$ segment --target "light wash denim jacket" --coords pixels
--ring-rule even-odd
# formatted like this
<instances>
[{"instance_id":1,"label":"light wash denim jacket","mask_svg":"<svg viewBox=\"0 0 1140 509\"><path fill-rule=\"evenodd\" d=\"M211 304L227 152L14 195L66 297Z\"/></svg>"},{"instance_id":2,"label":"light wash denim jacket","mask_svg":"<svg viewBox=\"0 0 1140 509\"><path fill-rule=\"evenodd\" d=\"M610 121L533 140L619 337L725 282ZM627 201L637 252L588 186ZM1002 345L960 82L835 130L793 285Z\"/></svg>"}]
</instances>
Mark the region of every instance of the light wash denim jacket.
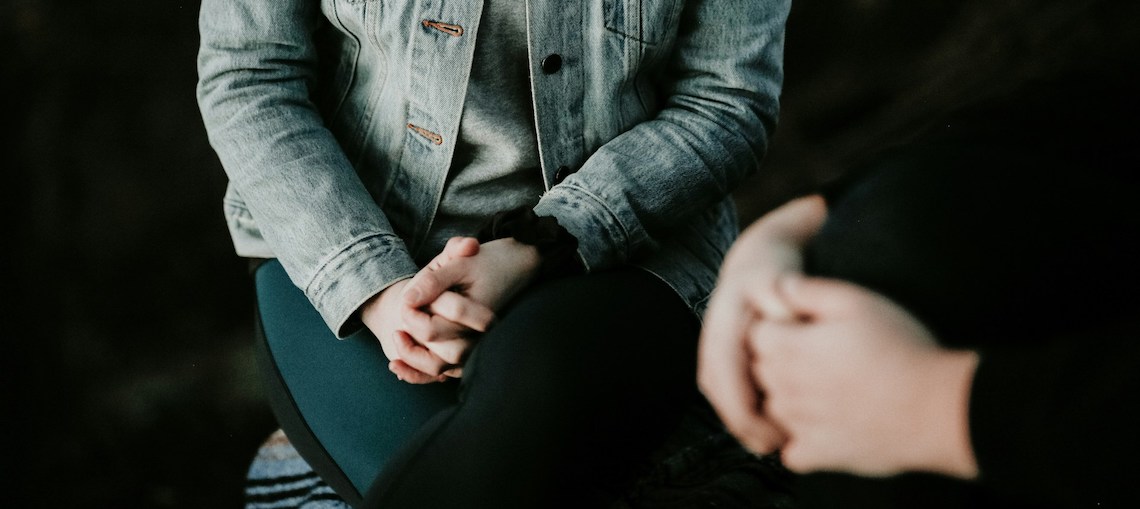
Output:
<instances>
[{"instance_id":1,"label":"light wash denim jacket","mask_svg":"<svg viewBox=\"0 0 1140 509\"><path fill-rule=\"evenodd\" d=\"M430 259L441 246L424 246L451 165L482 9L480 0L204 0L201 7L198 99L210 139L231 181L223 203L238 255L277 258L337 335L343 337L361 326L354 313L372 295L418 270L416 260ZM697 314L702 312L724 254L739 230L729 192L760 165L777 118L785 21L791 0L527 0L528 43L536 128L546 191L536 203L537 214L553 216L579 240L579 255L590 272L630 263L645 268L666 281Z\"/></svg>"}]
</instances>

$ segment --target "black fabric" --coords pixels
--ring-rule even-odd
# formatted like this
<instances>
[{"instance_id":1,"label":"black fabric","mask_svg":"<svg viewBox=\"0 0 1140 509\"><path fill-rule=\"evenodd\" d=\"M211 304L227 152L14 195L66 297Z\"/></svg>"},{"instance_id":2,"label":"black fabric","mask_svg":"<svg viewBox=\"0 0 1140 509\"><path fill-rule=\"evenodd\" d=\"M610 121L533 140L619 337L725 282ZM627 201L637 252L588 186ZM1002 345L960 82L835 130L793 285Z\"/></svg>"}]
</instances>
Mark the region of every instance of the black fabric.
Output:
<instances>
[{"instance_id":1,"label":"black fabric","mask_svg":"<svg viewBox=\"0 0 1140 509\"><path fill-rule=\"evenodd\" d=\"M481 243L504 238L512 238L523 244L534 246L538 251L542 259L537 278L541 280L582 273L584 268L577 255L578 240L557 222L556 217L546 216L538 216L529 205L495 213L480 230L476 236Z\"/></svg>"},{"instance_id":2,"label":"black fabric","mask_svg":"<svg viewBox=\"0 0 1140 509\"><path fill-rule=\"evenodd\" d=\"M602 507L625 490L698 396L694 385L697 320L669 287L647 272L629 269L551 280L526 291L481 340L466 364L459 403L435 416L375 483L363 507L393 509L408 507L521 508L546 507Z\"/></svg>"},{"instance_id":3,"label":"black fabric","mask_svg":"<svg viewBox=\"0 0 1140 509\"><path fill-rule=\"evenodd\" d=\"M1140 326L1136 311L1140 306L1140 220L1132 181L1140 162L1133 145L1140 136L1134 119L1140 111L1130 85L1093 76L1078 76L1072 80L1040 84L1002 102L980 107L944 122L947 127L927 141L893 153L827 190L830 217L808 252L808 269L816 274L851 280L886 294L920 317L947 346L978 349L982 355L971 398L971 432L981 471L980 485L919 474L878 481L823 473L799 479L804 507L1097 507L1135 507L1140 499L1126 478L1140 452L1136 406L1140 392Z\"/></svg>"}]
</instances>

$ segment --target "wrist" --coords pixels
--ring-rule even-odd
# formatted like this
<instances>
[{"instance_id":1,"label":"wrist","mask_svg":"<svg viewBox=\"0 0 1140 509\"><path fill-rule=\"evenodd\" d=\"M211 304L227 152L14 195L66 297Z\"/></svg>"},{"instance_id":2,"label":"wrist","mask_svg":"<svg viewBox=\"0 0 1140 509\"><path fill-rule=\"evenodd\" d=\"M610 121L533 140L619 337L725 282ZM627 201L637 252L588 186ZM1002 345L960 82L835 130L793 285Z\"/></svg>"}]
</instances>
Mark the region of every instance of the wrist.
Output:
<instances>
[{"instance_id":1,"label":"wrist","mask_svg":"<svg viewBox=\"0 0 1140 509\"><path fill-rule=\"evenodd\" d=\"M556 218L548 216L537 216L531 208L521 207L493 215L478 234L478 240L482 243L504 239L508 239L521 246L528 246L527 252L536 263L535 276L541 279L556 277L583 272L583 267L577 255L577 239L558 223Z\"/></svg>"},{"instance_id":2,"label":"wrist","mask_svg":"<svg viewBox=\"0 0 1140 509\"><path fill-rule=\"evenodd\" d=\"M536 246L525 243L511 237L500 239L491 242L502 242L509 246L513 255L515 266L528 275L532 277L537 276L542 266L544 258L542 254Z\"/></svg>"},{"instance_id":3,"label":"wrist","mask_svg":"<svg viewBox=\"0 0 1140 509\"><path fill-rule=\"evenodd\" d=\"M927 470L963 479L975 479L978 475L978 468L971 441L969 426L969 403L973 379L978 362L978 354L973 351L943 350L938 353L930 372L935 376L934 384L940 392L939 396L928 399L931 404L927 415L934 417L926 426L930 433L927 452L922 470Z\"/></svg>"},{"instance_id":4,"label":"wrist","mask_svg":"<svg viewBox=\"0 0 1140 509\"><path fill-rule=\"evenodd\" d=\"M380 308L388 301L395 297L398 297L401 292L403 287L409 282L409 279L401 279L384 288L365 301L357 311L358 316L363 320Z\"/></svg>"}]
</instances>

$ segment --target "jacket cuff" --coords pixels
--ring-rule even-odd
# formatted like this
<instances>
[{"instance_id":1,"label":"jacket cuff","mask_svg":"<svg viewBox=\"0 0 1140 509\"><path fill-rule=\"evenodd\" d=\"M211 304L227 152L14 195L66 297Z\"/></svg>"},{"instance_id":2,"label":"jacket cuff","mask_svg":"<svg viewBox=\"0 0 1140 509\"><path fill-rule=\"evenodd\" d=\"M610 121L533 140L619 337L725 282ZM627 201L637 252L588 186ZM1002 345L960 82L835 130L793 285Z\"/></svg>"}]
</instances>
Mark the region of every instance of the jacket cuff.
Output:
<instances>
[{"instance_id":1,"label":"jacket cuff","mask_svg":"<svg viewBox=\"0 0 1140 509\"><path fill-rule=\"evenodd\" d=\"M553 216L563 228L576 238L578 242L577 251L586 272L590 272L614 267L629 261L634 241L619 215L608 207L603 199L588 191L569 182L565 182L548 191L534 208L534 212L539 216ZM650 242L647 237L642 242Z\"/></svg>"},{"instance_id":2,"label":"jacket cuff","mask_svg":"<svg viewBox=\"0 0 1140 509\"><path fill-rule=\"evenodd\" d=\"M378 234L358 239L321 264L305 289L305 293L332 331L342 339L360 330L363 326L358 313L359 308L370 298L398 281L412 277L418 271L418 267L408 253L402 240L392 234Z\"/></svg>"},{"instance_id":3,"label":"jacket cuff","mask_svg":"<svg viewBox=\"0 0 1140 509\"><path fill-rule=\"evenodd\" d=\"M1045 423L1037 420L1042 417L1042 409L1036 408L1042 399L1039 394L1046 384L1031 366L1025 366L1015 352L998 350L985 350L980 352L979 360L971 390L969 411L971 438L982 477L1002 479L1009 476L1012 470L1023 464L1032 444L1048 443L1046 437L1024 437L1024 433L1041 434L1045 432ZM1031 424L1025 420L1037 421Z\"/></svg>"}]
</instances>

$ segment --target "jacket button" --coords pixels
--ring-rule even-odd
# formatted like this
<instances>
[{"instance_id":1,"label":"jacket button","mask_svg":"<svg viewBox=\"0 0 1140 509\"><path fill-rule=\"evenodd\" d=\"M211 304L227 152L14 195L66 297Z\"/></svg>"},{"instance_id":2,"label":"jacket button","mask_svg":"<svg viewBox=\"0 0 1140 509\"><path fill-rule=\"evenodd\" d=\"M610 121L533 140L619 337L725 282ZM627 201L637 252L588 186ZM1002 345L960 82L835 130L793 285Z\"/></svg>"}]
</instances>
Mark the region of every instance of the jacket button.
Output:
<instances>
[{"instance_id":1,"label":"jacket button","mask_svg":"<svg viewBox=\"0 0 1140 509\"><path fill-rule=\"evenodd\" d=\"M563 165L558 167L554 176L554 181L555 185L560 183L571 174L575 172L568 167Z\"/></svg>"},{"instance_id":2,"label":"jacket button","mask_svg":"<svg viewBox=\"0 0 1140 509\"><path fill-rule=\"evenodd\" d=\"M540 64L543 72L546 74L552 74L558 72L562 65L562 57L558 54L552 54L542 59Z\"/></svg>"}]
</instances>

